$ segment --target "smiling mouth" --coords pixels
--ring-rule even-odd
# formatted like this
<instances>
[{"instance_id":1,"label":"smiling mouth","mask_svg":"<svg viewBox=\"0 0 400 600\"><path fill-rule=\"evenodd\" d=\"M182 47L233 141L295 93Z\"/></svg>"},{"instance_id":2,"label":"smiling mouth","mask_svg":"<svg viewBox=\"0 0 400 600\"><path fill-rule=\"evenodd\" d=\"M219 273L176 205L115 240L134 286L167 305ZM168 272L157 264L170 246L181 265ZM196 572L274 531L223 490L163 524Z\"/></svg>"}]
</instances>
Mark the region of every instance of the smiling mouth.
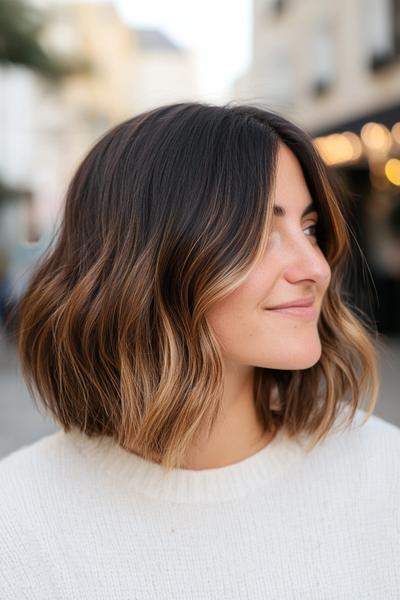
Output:
<instances>
[{"instance_id":1,"label":"smiling mouth","mask_svg":"<svg viewBox=\"0 0 400 600\"><path fill-rule=\"evenodd\" d=\"M275 313L284 316L289 316L309 320L313 320L317 315L317 311L313 305L309 306L294 306L282 308L270 309L264 309L270 313Z\"/></svg>"}]
</instances>

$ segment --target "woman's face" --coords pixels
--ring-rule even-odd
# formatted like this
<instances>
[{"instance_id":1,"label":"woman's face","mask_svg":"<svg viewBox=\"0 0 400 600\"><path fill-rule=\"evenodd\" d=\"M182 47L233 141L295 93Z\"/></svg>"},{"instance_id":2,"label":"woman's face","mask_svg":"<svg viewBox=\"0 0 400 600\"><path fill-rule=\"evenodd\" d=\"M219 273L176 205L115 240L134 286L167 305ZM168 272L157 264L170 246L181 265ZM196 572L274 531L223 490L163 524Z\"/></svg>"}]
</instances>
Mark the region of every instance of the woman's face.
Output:
<instances>
[{"instance_id":1,"label":"woman's face","mask_svg":"<svg viewBox=\"0 0 400 600\"><path fill-rule=\"evenodd\" d=\"M270 238L264 255L239 288L209 310L208 321L222 346L224 359L234 366L257 366L267 368L291 370L310 368L320 359L321 345L317 326L322 302L330 281L331 270L317 242L314 226L317 222L318 214L312 209L302 216L303 211L310 205L311 198L298 160L289 148L281 143L279 149L275 188L272 192L271 201L284 210L276 208ZM313 311L315 315L294 314L296 310L279 311L267 308L309 297L313 298L313 307L302 312Z\"/></svg>"}]
</instances>

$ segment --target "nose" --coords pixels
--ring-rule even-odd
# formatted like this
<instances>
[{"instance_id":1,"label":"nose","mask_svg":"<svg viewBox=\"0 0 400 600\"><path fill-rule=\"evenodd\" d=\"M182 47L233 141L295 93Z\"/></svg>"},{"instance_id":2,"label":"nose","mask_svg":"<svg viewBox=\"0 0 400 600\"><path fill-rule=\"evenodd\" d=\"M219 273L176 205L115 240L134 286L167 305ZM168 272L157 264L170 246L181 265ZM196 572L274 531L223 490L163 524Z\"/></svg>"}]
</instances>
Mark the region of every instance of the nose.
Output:
<instances>
[{"instance_id":1,"label":"nose","mask_svg":"<svg viewBox=\"0 0 400 600\"><path fill-rule=\"evenodd\" d=\"M316 244L311 243L309 239L303 237L297 242L295 240L287 250L287 261L285 271L285 276L288 281L294 283L307 280L323 287L328 287L331 276L331 269L320 247Z\"/></svg>"}]
</instances>

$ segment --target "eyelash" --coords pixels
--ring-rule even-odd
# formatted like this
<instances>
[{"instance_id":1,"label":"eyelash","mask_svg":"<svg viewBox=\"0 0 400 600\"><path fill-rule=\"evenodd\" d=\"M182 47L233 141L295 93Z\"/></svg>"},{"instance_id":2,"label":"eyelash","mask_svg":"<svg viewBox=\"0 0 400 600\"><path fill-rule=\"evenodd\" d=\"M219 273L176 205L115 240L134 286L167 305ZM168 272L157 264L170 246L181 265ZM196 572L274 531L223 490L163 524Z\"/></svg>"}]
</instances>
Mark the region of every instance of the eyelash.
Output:
<instances>
[{"instance_id":1,"label":"eyelash","mask_svg":"<svg viewBox=\"0 0 400 600\"><path fill-rule=\"evenodd\" d=\"M313 237L317 238L318 224L312 224L305 228L306 229L314 229L314 234L312 234L312 238Z\"/></svg>"}]
</instances>

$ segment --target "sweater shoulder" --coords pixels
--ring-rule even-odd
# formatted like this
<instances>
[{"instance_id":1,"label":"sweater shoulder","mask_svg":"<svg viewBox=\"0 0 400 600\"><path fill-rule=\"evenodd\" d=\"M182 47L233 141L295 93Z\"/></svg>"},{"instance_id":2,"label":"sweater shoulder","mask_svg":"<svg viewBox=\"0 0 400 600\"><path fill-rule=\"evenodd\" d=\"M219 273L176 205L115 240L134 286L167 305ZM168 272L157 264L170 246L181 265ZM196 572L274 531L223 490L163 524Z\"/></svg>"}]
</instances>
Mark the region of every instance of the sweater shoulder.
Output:
<instances>
[{"instance_id":1,"label":"sweater shoulder","mask_svg":"<svg viewBox=\"0 0 400 600\"><path fill-rule=\"evenodd\" d=\"M54 492L58 490L63 477L64 447L64 431L59 431L40 439L13 452L0 461L0 529L2 533L0 539L0 598L38 598L38 585L44 594L43 589L48 582L40 578L42 573L50 574L53 567L52 561L42 541L44 531L49 528L48 511L54 497ZM57 493L57 500L63 492Z\"/></svg>"},{"instance_id":2,"label":"sweater shoulder","mask_svg":"<svg viewBox=\"0 0 400 600\"><path fill-rule=\"evenodd\" d=\"M375 414L367 415L366 410L358 409L354 418L350 426L343 431L343 439L344 443L354 444L356 447L367 446L371 452L376 452L377 454L390 452L397 456L400 449L400 428L396 425L383 419Z\"/></svg>"},{"instance_id":3,"label":"sweater shoulder","mask_svg":"<svg viewBox=\"0 0 400 600\"><path fill-rule=\"evenodd\" d=\"M60 480L68 468L68 463L72 463L71 445L66 444L66 434L61 430L44 437L31 444L22 447L0 460L0 505L5 515L9 510L13 512L24 507L29 511L29 504L36 499L39 500L45 498L48 491L58 485Z\"/></svg>"},{"instance_id":4,"label":"sweater shoulder","mask_svg":"<svg viewBox=\"0 0 400 600\"><path fill-rule=\"evenodd\" d=\"M36 467L48 465L49 460L57 460L60 454L60 451L63 445L64 431L58 431L41 438L33 443L24 445L18 449L12 452L0 460L0 480L2 484L7 485L7 481L13 473L21 473L34 467Z\"/></svg>"},{"instance_id":5,"label":"sweater shoulder","mask_svg":"<svg viewBox=\"0 0 400 600\"><path fill-rule=\"evenodd\" d=\"M368 415L363 409L358 409L350 425L338 420L338 429L329 434L321 445L317 458L320 465L336 467L345 473L351 472L361 474L373 485L380 481L384 487L396 488L400 495L400 428L393 424L374 414Z\"/></svg>"}]
</instances>

